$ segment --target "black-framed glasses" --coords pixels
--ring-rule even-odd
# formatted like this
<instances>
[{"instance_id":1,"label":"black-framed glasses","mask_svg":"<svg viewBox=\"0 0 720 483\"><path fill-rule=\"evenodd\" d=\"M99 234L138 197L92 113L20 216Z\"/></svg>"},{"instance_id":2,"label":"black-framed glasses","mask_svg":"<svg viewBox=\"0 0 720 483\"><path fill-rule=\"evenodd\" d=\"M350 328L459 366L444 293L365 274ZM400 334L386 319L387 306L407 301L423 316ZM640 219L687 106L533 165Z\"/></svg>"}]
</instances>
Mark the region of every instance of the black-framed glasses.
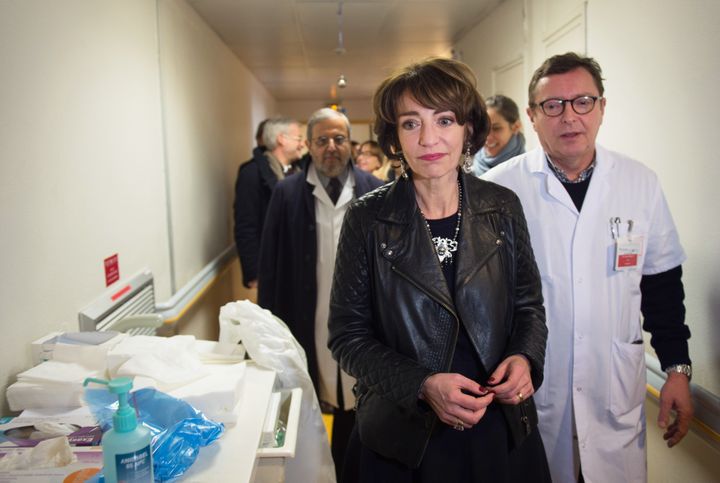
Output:
<instances>
[{"instance_id":1,"label":"black-framed glasses","mask_svg":"<svg viewBox=\"0 0 720 483\"><path fill-rule=\"evenodd\" d=\"M550 117L555 117L560 116L564 112L566 104L570 104L574 112L581 115L586 114L592 111L598 99L602 99L602 97L596 96L580 96L573 99L548 99L537 104L536 105L540 107L544 114Z\"/></svg>"},{"instance_id":2,"label":"black-framed glasses","mask_svg":"<svg viewBox=\"0 0 720 483\"><path fill-rule=\"evenodd\" d=\"M316 138L312 141L316 147L321 148L327 147L331 140L336 147L340 147L344 145L349 140L346 136L338 135L333 137L321 136Z\"/></svg>"}]
</instances>

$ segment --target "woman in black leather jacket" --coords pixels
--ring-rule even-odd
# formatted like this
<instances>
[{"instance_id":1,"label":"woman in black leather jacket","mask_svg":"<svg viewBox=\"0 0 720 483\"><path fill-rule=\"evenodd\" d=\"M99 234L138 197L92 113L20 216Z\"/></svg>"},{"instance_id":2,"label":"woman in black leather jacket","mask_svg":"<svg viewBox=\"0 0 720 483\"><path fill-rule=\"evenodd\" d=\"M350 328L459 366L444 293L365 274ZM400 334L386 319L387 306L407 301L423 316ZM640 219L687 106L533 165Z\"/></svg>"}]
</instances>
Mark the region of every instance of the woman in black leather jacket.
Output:
<instances>
[{"instance_id":1,"label":"woman in black leather jacket","mask_svg":"<svg viewBox=\"0 0 720 483\"><path fill-rule=\"evenodd\" d=\"M382 187L357 200L345 216L339 244L331 299L329 346L344 370L356 378L356 424L347 454L343 481L391 482L521 482L550 481L544 450L536 427L537 416L531 394L541 384L547 334L540 281L520 203L514 192L464 173L470 171L474 153L483 145L490 122L470 68L460 62L437 58L414 64L384 81L374 96L375 132L386 155L401 162L405 173L395 182Z\"/></svg>"}]
</instances>

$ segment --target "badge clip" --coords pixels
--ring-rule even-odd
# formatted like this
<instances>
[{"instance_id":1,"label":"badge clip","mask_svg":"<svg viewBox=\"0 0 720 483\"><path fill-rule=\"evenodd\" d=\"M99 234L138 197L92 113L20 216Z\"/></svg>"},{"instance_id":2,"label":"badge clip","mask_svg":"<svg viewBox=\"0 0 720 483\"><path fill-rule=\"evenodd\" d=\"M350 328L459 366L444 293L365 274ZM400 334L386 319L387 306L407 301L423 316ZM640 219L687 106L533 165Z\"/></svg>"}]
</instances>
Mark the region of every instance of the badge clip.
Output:
<instances>
[{"instance_id":1,"label":"badge clip","mask_svg":"<svg viewBox=\"0 0 720 483\"><path fill-rule=\"evenodd\" d=\"M633 236L632 231L634 224L633 220L627 220L627 231L624 236L620 234L620 228L622 221L618 216L611 219L611 233L615 242L614 271L625 271L634 270L638 268L642 251L642 237Z\"/></svg>"}]
</instances>

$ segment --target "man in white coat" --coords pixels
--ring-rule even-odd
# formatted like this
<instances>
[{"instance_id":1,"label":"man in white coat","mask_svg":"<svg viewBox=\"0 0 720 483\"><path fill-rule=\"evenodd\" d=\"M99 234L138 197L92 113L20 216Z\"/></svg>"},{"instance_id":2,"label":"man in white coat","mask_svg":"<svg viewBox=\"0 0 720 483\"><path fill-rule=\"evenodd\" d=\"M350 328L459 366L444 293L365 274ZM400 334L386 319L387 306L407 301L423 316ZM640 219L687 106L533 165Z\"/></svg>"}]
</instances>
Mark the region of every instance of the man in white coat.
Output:
<instances>
[{"instance_id":1,"label":"man in white coat","mask_svg":"<svg viewBox=\"0 0 720 483\"><path fill-rule=\"evenodd\" d=\"M528 114L542 146L490 170L482 177L513 189L522 201L542 278L549 332L544 383L535 396L541 433L555 482L643 482L647 481L644 407L645 391L645 370L642 328L651 334L650 342L668 376L661 392L658 423L670 448L686 435L693 412L689 389L691 370L687 341L691 333L686 325L681 264L686 258L656 174L642 164L595 144L606 104L600 67L594 59L570 53L549 58L535 73L530 83Z\"/></svg>"}]
</instances>

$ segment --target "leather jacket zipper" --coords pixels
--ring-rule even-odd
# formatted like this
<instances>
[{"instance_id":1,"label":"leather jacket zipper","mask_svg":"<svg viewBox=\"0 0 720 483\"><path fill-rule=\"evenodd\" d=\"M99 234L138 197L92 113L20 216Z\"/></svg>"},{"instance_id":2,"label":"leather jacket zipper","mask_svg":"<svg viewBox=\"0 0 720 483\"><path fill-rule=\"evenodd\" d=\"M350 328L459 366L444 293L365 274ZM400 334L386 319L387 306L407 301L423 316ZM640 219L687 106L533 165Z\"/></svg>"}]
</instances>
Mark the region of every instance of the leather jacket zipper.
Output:
<instances>
[{"instance_id":1,"label":"leather jacket zipper","mask_svg":"<svg viewBox=\"0 0 720 483\"><path fill-rule=\"evenodd\" d=\"M401 271L397 269L395 265L391 265L392 272L393 271L413 285L425 294L431 299L443 307L452 315L456 322L456 330L453 339L448 360L445 365L446 372L450 369L454 355L454 351L457 344L457 340L459 331L459 318L452 307L450 307L427 292L410 277L406 275Z\"/></svg>"},{"instance_id":2,"label":"leather jacket zipper","mask_svg":"<svg viewBox=\"0 0 720 483\"><path fill-rule=\"evenodd\" d=\"M353 408L355 412L357 412L360 406L361 402L365 397L368 391L366 389L365 391L361 393L356 395L355 400L354 406Z\"/></svg>"},{"instance_id":3,"label":"leather jacket zipper","mask_svg":"<svg viewBox=\"0 0 720 483\"><path fill-rule=\"evenodd\" d=\"M531 431L531 426L526 411L526 407L525 409L526 403L522 401L519 405L521 414L521 422L524 424L526 436L530 435Z\"/></svg>"}]
</instances>

